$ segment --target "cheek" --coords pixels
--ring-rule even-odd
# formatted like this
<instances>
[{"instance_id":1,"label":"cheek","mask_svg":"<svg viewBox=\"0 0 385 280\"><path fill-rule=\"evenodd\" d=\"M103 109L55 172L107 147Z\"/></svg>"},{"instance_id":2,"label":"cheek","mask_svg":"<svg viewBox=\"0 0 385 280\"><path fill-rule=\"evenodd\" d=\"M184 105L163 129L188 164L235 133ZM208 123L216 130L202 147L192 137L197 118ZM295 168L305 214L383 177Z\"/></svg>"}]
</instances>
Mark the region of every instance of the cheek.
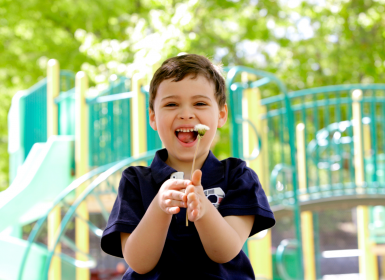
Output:
<instances>
[{"instance_id":1,"label":"cheek","mask_svg":"<svg viewBox=\"0 0 385 280\"><path fill-rule=\"evenodd\" d=\"M210 130L206 132L202 139L204 139L207 144L211 143L215 136L216 132L216 128L211 128L210 126Z\"/></svg>"},{"instance_id":2,"label":"cheek","mask_svg":"<svg viewBox=\"0 0 385 280\"><path fill-rule=\"evenodd\" d=\"M164 116L157 118L157 124L158 132L161 137L168 137L168 135L171 130L172 126L172 122L169 117L165 116Z\"/></svg>"}]
</instances>

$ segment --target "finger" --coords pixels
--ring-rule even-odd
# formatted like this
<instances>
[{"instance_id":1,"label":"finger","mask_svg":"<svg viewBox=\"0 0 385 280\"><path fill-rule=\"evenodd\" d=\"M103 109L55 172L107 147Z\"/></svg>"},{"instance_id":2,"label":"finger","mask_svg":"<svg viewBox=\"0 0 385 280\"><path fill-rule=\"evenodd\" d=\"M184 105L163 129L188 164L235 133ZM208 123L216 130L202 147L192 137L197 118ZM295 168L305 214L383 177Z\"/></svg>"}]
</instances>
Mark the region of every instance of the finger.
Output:
<instances>
[{"instance_id":1,"label":"finger","mask_svg":"<svg viewBox=\"0 0 385 280\"><path fill-rule=\"evenodd\" d=\"M192 176L192 180L191 180L193 184L193 185L198 186L202 185L201 184L201 180L202 174L201 170L197 169L198 170L195 170Z\"/></svg>"},{"instance_id":2,"label":"finger","mask_svg":"<svg viewBox=\"0 0 385 280\"><path fill-rule=\"evenodd\" d=\"M169 187L169 189L177 190L179 191L186 188L190 181L189 180L177 179L171 179L172 182L171 183Z\"/></svg>"},{"instance_id":3,"label":"finger","mask_svg":"<svg viewBox=\"0 0 385 280\"><path fill-rule=\"evenodd\" d=\"M171 190L166 192L165 199L179 200L182 201L184 196L184 192L173 190Z\"/></svg>"},{"instance_id":4,"label":"finger","mask_svg":"<svg viewBox=\"0 0 385 280\"><path fill-rule=\"evenodd\" d=\"M193 209L187 208L187 210L186 210L188 214L188 219L191 221L193 221L193 214L192 216Z\"/></svg>"},{"instance_id":5,"label":"finger","mask_svg":"<svg viewBox=\"0 0 385 280\"><path fill-rule=\"evenodd\" d=\"M196 201L197 197L195 193L196 192L191 192L193 193L189 193L187 196L187 202L189 205L192 201Z\"/></svg>"},{"instance_id":6,"label":"finger","mask_svg":"<svg viewBox=\"0 0 385 280\"><path fill-rule=\"evenodd\" d=\"M200 208L199 207L199 203L200 205L197 195L195 193L191 193L193 194L190 194L187 202L188 208L188 209L192 210Z\"/></svg>"},{"instance_id":7,"label":"finger","mask_svg":"<svg viewBox=\"0 0 385 280\"><path fill-rule=\"evenodd\" d=\"M194 220L196 220L199 214L199 210L198 209L194 209L192 212L192 213Z\"/></svg>"},{"instance_id":8,"label":"finger","mask_svg":"<svg viewBox=\"0 0 385 280\"><path fill-rule=\"evenodd\" d=\"M193 201L188 204L188 209L192 210L190 211L196 210L198 209L198 205L199 205L197 201Z\"/></svg>"},{"instance_id":9,"label":"finger","mask_svg":"<svg viewBox=\"0 0 385 280\"><path fill-rule=\"evenodd\" d=\"M191 193L195 192L195 186L193 185L189 185L186 189L185 194L188 195Z\"/></svg>"},{"instance_id":10,"label":"finger","mask_svg":"<svg viewBox=\"0 0 385 280\"><path fill-rule=\"evenodd\" d=\"M167 209L166 207L166 212L169 214L176 214L180 212L180 208L178 207L168 207Z\"/></svg>"},{"instance_id":11,"label":"finger","mask_svg":"<svg viewBox=\"0 0 385 280\"><path fill-rule=\"evenodd\" d=\"M194 221L195 221L198 216L199 211L196 209L194 209L190 211L188 216L189 220L193 222Z\"/></svg>"},{"instance_id":12,"label":"finger","mask_svg":"<svg viewBox=\"0 0 385 280\"><path fill-rule=\"evenodd\" d=\"M186 206L186 202L185 202L178 200L167 199L166 201L165 199L165 206L168 207L181 207L185 208Z\"/></svg>"}]
</instances>

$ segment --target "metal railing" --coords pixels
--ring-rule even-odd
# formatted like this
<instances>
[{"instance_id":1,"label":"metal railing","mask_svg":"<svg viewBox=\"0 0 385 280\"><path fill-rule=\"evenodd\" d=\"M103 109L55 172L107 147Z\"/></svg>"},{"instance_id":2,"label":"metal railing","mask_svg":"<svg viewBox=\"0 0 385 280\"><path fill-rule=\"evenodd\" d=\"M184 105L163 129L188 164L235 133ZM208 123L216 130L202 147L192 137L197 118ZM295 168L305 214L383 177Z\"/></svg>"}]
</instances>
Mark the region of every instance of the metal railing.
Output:
<instances>
[{"instance_id":1,"label":"metal railing","mask_svg":"<svg viewBox=\"0 0 385 280\"><path fill-rule=\"evenodd\" d=\"M356 204L384 204L385 192L385 121L385 84L374 84L372 85L341 85L302 90L290 93L284 92L285 87L279 86L280 94L261 99L260 104L256 104L256 108L265 107L259 114L260 121L265 123L267 128L266 140L260 144L268 156L264 163L267 167L265 176L271 179L269 184L263 186L269 189L269 202L272 208L287 213L294 213L297 244L296 250L300 259L301 251L300 215L300 205L308 207L317 204L328 203L338 208L340 200L351 201L352 207ZM264 78L264 72L258 72L242 67L227 71L232 79L228 79L229 101L230 106L233 143L232 149L235 156L243 158L242 146L243 138L242 126L235 122L242 117L242 97L247 89L258 87L263 92L265 86L275 80L269 76ZM353 106L352 92L357 89L363 91L363 97L359 102L362 114L362 131L364 167L364 184L358 186L355 182L354 149L355 137L353 133ZM306 188L298 190L297 173L298 166L295 127L300 123L304 123L306 170ZM385 223L375 227L372 216L373 240L382 241L385 230ZM245 82L236 82L235 75L241 72L255 74L256 80ZM303 260L299 260L300 266Z\"/></svg>"},{"instance_id":2,"label":"metal railing","mask_svg":"<svg viewBox=\"0 0 385 280\"><path fill-rule=\"evenodd\" d=\"M111 162L117 161L131 156L131 99L133 96L129 89L125 78L120 78L112 83L109 88L96 97L87 99L89 114L89 166L101 166Z\"/></svg>"},{"instance_id":3,"label":"metal railing","mask_svg":"<svg viewBox=\"0 0 385 280\"><path fill-rule=\"evenodd\" d=\"M376 194L385 194L385 184L384 180L385 172L384 159L385 149L385 125L383 121L385 117L385 85L381 84L373 85L351 85L331 86L294 92L289 94L295 124L301 123L305 124L305 141L307 145L306 153L307 173L307 190L301 190L301 200L313 200L338 196L352 196L365 194L369 195ZM363 90L363 97L360 103L362 115L364 151L365 174L363 186L357 186L355 182L354 149L355 140L353 134L352 107L353 101L351 95L352 91L358 89ZM280 204L280 199L275 202Z\"/></svg>"},{"instance_id":4,"label":"metal railing","mask_svg":"<svg viewBox=\"0 0 385 280\"><path fill-rule=\"evenodd\" d=\"M47 142L47 79L45 78L27 90L23 97L22 97L24 105L24 118L21 124L24 132L23 134L24 152L24 158L26 158L33 145L39 142ZM60 93L67 91L74 87L74 74L69 71L62 70L60 73Z\"/></svg>"},{"instance_id":5,"label":"metal railing","mask_svg":"<svg viewBox=\"0 0 385 280\"><path fill-rule=\"evenodd\" d=\"M88 226L90 234L90 238L100 238L103 232L99 225L92 221L91 218L86 219L78 215L76 211L81 202L86 201L91 211L100 213L103 218L103 224L106 225L109 215L109 205L117 193L117 189L122 171L129 166L135 163L151 160L155 154L156 150L145 153L139 156L130 158L114 163L99 167L77 179L60 194L44 217L37 221L28 239L28 245L25 251L19 273L18 280L29 279L30 275L25 275L25 269L28 265L29 261L33 261L34 256L31 252L31 248L37 245L44 248L47 252L44 261L44 265L40 269L42 279L48 279L48 273L53 256L60 258L62 262L73 267L94 268L97 264L97 260L87 252L83 252L77 247L72 226L75 218L81 219ZM62 208L63 217L53 245L48 248L44 229L47 224L48 215L58 206ZM84 190L77 196L75 194L76 190L85 186ZM55 253L55 248L59 245L61 248L61 253ZM75 256L79 254L86 258L87 260L80 259Z\"/></svg>"},{"instance_id":6,"label":"metal railing","mask_svg":"<svg viewBox=\"0 0 385 280\"><path fill-rule=\"evenodd\" d=\"M126 158L132 155L131 147L132 136L131 128L133 120L131 114L131 100L137 93L130 91L128 86L131 86L124 77L113 82L109 88L96 97L87 99L89 111L89 166L99 166ZM147 150L159 149L163 146L157 133L150 127L148 117L148 91L142 88L141 92L145 97L145 117L146 129Z\"/></svg>"},{"instance_id":7,"label":"metal railing","mask_svg":"<svg viewBox=\"0 0 385 280\"><path fill-rule=\"evenodd\" d=\"M275 86L275 91L269 90L272 96L267 96L261 93L261 97L260 104L255 104L255 108L266 107L266 113L259 112L259 116L267 125L268 130L267 132L266 143L255 143L256 146L265 148L268 158L265 163L267 167L265 176L269 178L271 173L278 165L296 167L295 148L295 133L294 118L288 93L285 85L276 77L273 74L245 67L238 66L228 70L227 81L227 85L229 96L228 100L230 116L230 123L232 139L231 150L233 156L246 159L243 154L243 135L242 126L239 118L245 120L242 116L242 100L244 91L248 89ZM302 253L300 223L300 211L297 194L297 173L295 168L292 168L291 173L284 172L290 176L281 176L280 183L284 188L285 193L292 192L289 201L280 200L279 202L290 206L290 210L294 213L295 219L295 232L298 245L296 249L299 262L298 270L301 275ZM264 186L265 189L270 187L268 200L271 205L274 205L276 190L270 186ZM249 75L253 75L255 80L244 82L238 80L243 72Z\"/></svg>"}]
</instances>

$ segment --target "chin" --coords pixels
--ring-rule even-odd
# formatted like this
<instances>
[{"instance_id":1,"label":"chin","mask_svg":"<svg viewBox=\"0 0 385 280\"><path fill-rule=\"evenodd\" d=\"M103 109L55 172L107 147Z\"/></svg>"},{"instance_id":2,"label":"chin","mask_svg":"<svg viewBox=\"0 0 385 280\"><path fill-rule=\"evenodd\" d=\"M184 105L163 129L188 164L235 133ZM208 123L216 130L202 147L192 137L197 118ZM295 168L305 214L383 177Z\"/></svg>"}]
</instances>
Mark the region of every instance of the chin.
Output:
<instances>
[{"instance_id":1,"label":"chin","mask_svg":"<svg viewBox=\"0 0 385 280\"><path fill-rule=\"evenodd\" d=\"M178 155L173 156L179 160L179 161L184 162L191 162L191 163L193 162L194 154L195 153L187 154L189 153L184 153L186 154Z\"/></svg>"}]
</instances>

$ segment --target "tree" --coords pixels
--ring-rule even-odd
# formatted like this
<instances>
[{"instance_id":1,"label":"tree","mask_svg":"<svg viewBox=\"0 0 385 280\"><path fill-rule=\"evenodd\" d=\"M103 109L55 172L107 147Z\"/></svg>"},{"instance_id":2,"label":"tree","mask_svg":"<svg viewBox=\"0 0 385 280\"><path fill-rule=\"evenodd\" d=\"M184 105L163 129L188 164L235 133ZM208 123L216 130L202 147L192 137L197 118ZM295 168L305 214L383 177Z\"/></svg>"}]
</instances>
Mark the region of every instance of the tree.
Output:
<instances>
[{"instance_id":1,"label":"tree","mask_svg":"<svg viewBox=\"0 0 385 280\"><path fill-rule=\"evenodd\" d=\"M384 0L318 1L233 0L184 1L176 0L94 1L86 0L82 1L0 0L0 91L4 100L0 106L0 189L7 187L7 134L6 117L11 97L17 90L26 89L45 76L46 61L50 58L58 58L62 69L86 71L91 79L91 85L106 84L111 73L130 76L135 71L144 67L155 65L166 58L182 52L203 54L224 65L245 65L274 73L285 82L290 90L334 84L370 82L380 82L383 77L385 53L383 52L385 31L381 14L384 10Z\"/></svg>"}]
</instances>

